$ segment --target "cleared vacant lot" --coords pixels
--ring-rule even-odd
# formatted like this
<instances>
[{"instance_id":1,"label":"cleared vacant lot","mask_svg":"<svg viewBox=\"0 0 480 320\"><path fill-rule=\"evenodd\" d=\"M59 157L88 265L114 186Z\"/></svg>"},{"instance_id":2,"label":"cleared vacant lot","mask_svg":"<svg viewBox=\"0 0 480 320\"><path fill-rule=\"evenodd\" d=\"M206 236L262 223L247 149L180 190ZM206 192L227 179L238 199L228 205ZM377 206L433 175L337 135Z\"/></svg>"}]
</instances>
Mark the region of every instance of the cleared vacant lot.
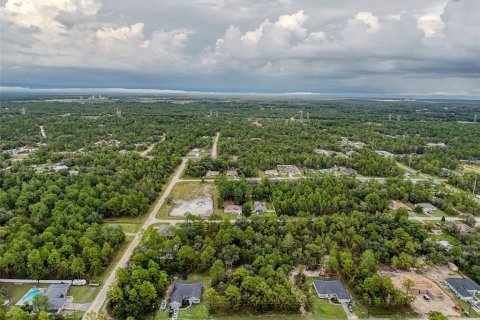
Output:
<instances>
[{"instance_id":1,"label":"cleared vacant lot","mask_svg":"<svg viewBox=\"0 0 480 320\"><path fill-rule=\"evenodd\" d=\"M413 292L415 299L411 304L412 309L416 312L422 314L427 314L431 311L438 311L448 316L460 316L459 309L449 296L435 283L422 275L411 272L396 271L394 272L382 272L382 275L385 275L391 278L396 287L403 290L403 284L405 280L409 279L413 281L415 285L414 284ZM428 297L428 302L424 297Z\"/></svg>"}]
</instances>

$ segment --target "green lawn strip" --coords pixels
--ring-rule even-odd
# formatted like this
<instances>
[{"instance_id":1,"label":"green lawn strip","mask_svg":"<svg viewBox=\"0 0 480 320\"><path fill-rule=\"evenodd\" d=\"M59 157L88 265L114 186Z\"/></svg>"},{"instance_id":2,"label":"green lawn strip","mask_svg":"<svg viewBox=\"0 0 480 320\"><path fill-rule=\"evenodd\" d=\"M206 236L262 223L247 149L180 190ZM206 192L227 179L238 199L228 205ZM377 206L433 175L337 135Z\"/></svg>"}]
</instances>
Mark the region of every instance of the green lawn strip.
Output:
<instances>
[{"instance_id":1,"label":"green lawn strip","mask_svg":"<svg viewBox=\"0 0 480 320\"><path fill-rule=\"evenodd\" d=\"M118 226L122 228L122 230L126 233L136 233L140 228L140 224L122 223L115 223L109 222L108 225L113 226L113 227Z\"/></svg>"},{"instance_id":2,"label":"green lawn strip","mask_svg":"<svg viewBox=\"0 0 480 320\"><path fill-rule=\"evenodd\" d=\"M209 318L207 306L203 304L198 304L200 305L194 305L186 309L180 309L178 316L178 320L202 320L207 319Z\"/></svg>"},{"instance_id":3,"label":"green lawn strip","mask_svg":"<svg viewBox=\"0 0 480 320\"><path fill-rule=\"evenodd\" d=\"M100 287L82 286L71 286L68 291L68 295L73 297L74 299L74 303L85 303L92 302L94 299L96 295L99 288Z\"/></svg>"}]
</instances>

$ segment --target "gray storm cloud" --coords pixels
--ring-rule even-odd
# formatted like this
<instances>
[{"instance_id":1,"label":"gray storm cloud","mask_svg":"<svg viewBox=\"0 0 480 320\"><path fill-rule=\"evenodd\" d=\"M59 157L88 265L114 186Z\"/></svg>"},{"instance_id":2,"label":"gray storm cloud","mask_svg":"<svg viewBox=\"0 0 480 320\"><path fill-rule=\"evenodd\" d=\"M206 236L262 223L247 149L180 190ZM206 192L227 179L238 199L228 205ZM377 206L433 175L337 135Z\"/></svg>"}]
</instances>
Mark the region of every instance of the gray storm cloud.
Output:
<instances>
[{"instance_id":1,"label":"gray storm cloud","mask_svg":"<svg viewBox=\"0 0 480 320\"><path fill-rule=\"evenodd\" d=\"M427 95L446 92L461 96L477 96L480 83L480 2L476 0L441 1L437 0L411 0L387 4L386 1L372 0L352 3L348 8L328 1L235 1L221 0L143 2L98 0L6 0L0 9L0 18L2 26L1 69L3 86L12 85L52 86L59 85L82 86L87 83L99 86L150 87L167 86L178 89L226 91L267 91L368 92Z\"/></svg>"}]
</instances>

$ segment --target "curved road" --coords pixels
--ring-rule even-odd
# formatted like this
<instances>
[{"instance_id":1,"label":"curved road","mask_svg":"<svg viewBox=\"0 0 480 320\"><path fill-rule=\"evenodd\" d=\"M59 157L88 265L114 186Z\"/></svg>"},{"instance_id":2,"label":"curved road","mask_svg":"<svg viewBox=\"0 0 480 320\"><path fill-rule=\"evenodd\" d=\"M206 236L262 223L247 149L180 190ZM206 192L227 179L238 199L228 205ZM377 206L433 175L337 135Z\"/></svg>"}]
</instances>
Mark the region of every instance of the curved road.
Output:
<instances>
[{"instance_id":1,"label":"curved road","mask_svg":"<svg viewBox=\"0 0 480 320\"><path fill-rule=\"evenodd\" d=\"M137 232L135 237L127 248L118 262L114 267L107 279L102 286L98 294L88 310L88 312L93 312L98 314L102 308L106 300L108 291L111 286L115 281L117 269L125 267L134 250L139 244L143 234L143 232ZM151 210L140 231L144 231L151 225L157 222L156 214L167 198L172 190L175 184L180 181L180 177L186 166L187 158L183 158L173 177L167 186L162 195L157 201L155 205Z\"/></svg>"}]
</instances>

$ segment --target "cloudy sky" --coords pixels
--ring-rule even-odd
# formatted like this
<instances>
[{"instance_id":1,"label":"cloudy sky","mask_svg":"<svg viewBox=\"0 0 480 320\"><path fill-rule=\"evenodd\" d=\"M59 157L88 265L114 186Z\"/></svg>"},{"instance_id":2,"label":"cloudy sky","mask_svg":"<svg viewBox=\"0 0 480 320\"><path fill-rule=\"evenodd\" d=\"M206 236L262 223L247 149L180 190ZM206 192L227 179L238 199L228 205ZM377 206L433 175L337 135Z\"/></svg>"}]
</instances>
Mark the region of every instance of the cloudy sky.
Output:
<instances>
[{"instance_id":1,"label":"cloudy sky","mask_svg":"<svg viewBox=\"0 0 480 320\"><path fill-rule=\"evenodd\" d=\"M1 40L1 86L13 86L53 88L72 87L101 87L146 88L234 92L313 92L343 95L387 95L480 97L480 0L239 0L0 0Z\"/></svg>"}]
</instances>

